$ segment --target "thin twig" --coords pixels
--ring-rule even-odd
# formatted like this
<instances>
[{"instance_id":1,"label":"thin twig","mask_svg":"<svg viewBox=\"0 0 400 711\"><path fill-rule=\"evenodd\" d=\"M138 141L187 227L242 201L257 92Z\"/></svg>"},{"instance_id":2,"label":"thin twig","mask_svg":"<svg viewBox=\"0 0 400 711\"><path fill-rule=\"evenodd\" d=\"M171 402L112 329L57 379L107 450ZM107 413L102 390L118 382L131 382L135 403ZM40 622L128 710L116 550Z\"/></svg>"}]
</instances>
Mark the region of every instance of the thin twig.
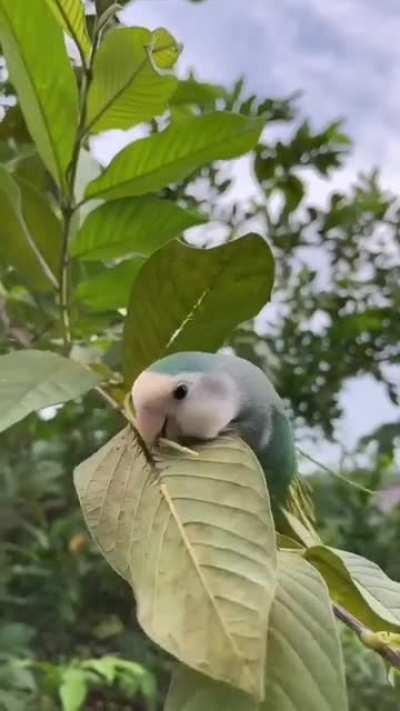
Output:
<instances>
[{"instance_id":1,"label":"thin twig","mask_svg":"<svg viewBox=\"0 0 400 711\"><path fill-rule=\"evenodd\" d=\"M133 429L137 438L140 447L147 460L150 464L154 464L154 459L136 426L136 422L129 403L130 393L125 396L124 405L121 405L103 386L96 386L95 390L102 398L106 402L115 410L121 414Z\"/></svg>"},{"instance_id":2,"label":"thin twig","mask_svg":"<svg viewBox=\"0 0 400 711\"><path fill-rule=\"evenodd\" d=\"M130 390L125 394L123 407L125 419L127 419L135 433L137 439L140 447L147 460L150 464L154 464L154 458L151 452L143 438L138 428L133 410L133 405Z\"/></svg>"},{"instance_id":3,"label":"thin twig","mask_svg":"<svg viewBox=\"0 0 400 711\"><path fill-rule=\"evenodd\" d=\"M59 302L61 314L61 320L63 327L64 350L68 353L72 339L71 332L69 286L69 243L71 231L71 221L73 213L72 209L70 205L66 205L63 209L64 221L64 229L60 262L59 293Z\"/></svg>"},{"instance_id":4,"label":"thin twig","mask_svg":"<svg viewBox=\"0 0 400 711\"><path fill-rule=\"evenodd\" d=\"M130 421L125 411L123 406L102 386L96 386L95 389L102 398L105 401L115 410L119 412L127 421Z\"/></svg>"},{"instance_id":5,"label":"thin twig","mask_svg":"<svg viewBox=\"0 0 400 711\"><path fill-rule=\"evenodd\" d=\"M364 625L350 613L339 605L334 604L333 607L334 616L356 633L363 645L377 653L394 667L400 670L400 649L398 650L386 643L380 638L379 633L375 633Z\"/></svg>"},{"instance_id":6,"label":"thin twig","mask_svg":"<svg viewBox=\"0 0 400 711\"><path fill-rule=\"evenodd\" d=\"M164 437L159 437L158 441L160 445L173 449L187 455L191 456L195 458L199 457L199 452L196 451L180 444L179 443Z\"/></svg>"}]
</instances>

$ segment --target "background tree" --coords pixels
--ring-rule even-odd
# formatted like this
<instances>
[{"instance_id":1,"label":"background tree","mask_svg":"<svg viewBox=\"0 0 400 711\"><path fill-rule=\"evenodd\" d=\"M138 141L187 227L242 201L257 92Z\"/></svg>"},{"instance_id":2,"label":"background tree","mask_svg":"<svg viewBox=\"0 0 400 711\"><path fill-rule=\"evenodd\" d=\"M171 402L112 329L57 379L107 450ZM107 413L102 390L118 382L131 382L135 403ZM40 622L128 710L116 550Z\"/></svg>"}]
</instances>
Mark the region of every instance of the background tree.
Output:
<instances>
[{"instance_id":1,"label":"background tree","mask_svg":"<svg viewBox=\"0 0 400 711\"><path fill-rule=\"evenodd\" d=\"M150 205L148 215L129 214L129 225L145 226L140 255L132 248L131 233L120 230L116 243L96 244L97 219L104 225L105 215L94 210L78 235L70 207L82 198L82 185L101 172L90 152L86 120L101 130L132 120L123 113L96 112L96 100L105 105L104 97L92 93L89 117L80 114L80 162L76 153L60 179L58 164L28 128L5 67L2 74L4 116L0 126L2 251L0 257L0 349L2 354L34 348L69 354L84 369L89 365L101 375L101 386L81 400L26 417L2 434L0 478L2 489L0 527L6 541L0 573L1 633L0 709L59 708L59 692L66 708L74 709L87 693L85 709L149 708L163 702L172 661L152 647L134 621L131 593L110 570L87 538L70 477L74 467L121 428L123 418L104 404L103 397L120 407L123 394L121 371L122 336L132 290L140 297L140 268L149 255L144 246L149 237L149 218L154 219L154 206ZM202 224L201 213L218 223L226 243L257 227L272 243L278 269L273 316L256 332L251 318L224 342L268 371L292 409L298 425L306 424L329 438L339 415L338 396L346 378L366 372L385 384L390 399L396 400L395 366L399 355L399 212L396 198L382 190L377 174L362 176L350 192L332 195L327 210L311 204L307 175L331 176L347 159L350 142L336 122L317 133L310 122L299 123L295 100L248 96L242 80L232 88L215 87L190 77L174 86L164 76L165 106L157 107L156 116L165 108L175 121L210 115L215 108L232 111L245 119L287 126L288 140L262 141L249 157L260 193L249 205L228 198L233 178L228 164L215 160L213 155L156 195L177 206L165 243L191 225ZM317 472L314 478L320 529L328 543L368 556L399 580L397 545L400 523L398 508L386 513L380 499ZM387 684L383 663L367 650L354 654L357 642L347 634L344 639L351 703L353 709L393 708L400 691ZM348 462L342 474L371 489L393 486L400 425L394 422L359 445L367 465L360 469L358 456ZM72 27L83 53L72 69L83 90L93 68L83 50L87 42L97 42L114 22L110 2L98 1L98 19ZM179 49L169 35L168 50L153 37L153 49L162 65L171 67ZM53 20L43 0L34 0L32 7L40 12L43 43ZM149 135L160 133L166 118L158 119L147 106L137 121L148 121ZM119 667L116 660L84 666L85 662L111 653L139 663ZM159 81L139 43L132 48L152 80ZM209 236L206 226L197 238L207 247ZM70 80L70 105L77 103ZM117 71L122 64L114 47ZM6 2L0 2L3 25Z\"/></svg>"}]
</instances>

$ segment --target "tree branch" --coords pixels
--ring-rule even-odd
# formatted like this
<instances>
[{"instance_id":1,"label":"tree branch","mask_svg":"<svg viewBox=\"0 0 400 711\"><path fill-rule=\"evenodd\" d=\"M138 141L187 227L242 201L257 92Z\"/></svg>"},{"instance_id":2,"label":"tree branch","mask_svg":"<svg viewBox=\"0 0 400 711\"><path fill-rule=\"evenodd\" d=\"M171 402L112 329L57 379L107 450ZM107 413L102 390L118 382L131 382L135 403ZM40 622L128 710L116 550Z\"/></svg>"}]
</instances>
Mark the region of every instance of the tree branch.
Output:
<instances>
[{"instance_id":1,"label":"tree branch","mask_svg":"<svg viewBox=\"0 0 400 711\"><path fill-rule=\"evenodd\" d=\"M386 642L382 637L382 633L375 633L364 625L350 613L339 605L334 604L333 607L334 616L356 633L363 645L379 654L385 661L390 663L395 668L400 669L400 649L396 649Z\"/></svg>"},{"instance_id":2,"label":"tree branch","mask_svg":"<svg viewBox=\"0 0 400 711\"><path fill-rule=\"evenodd\" d=\"M72 220L76 207L74 193L76 176L80 152L83 141L82 132L86 122L87 104L87 99L92 73L93 64L97 46L97 33L93 39L93 47L88 68L85 63L82 68L82 78L80 94L80 114L76 140L68 173L68 195L64 196L62 208L64 219L64 228L60 266L59 289L59 301L63 330L64 348L68 353L72 341L70 311L69 258L69 245L72 229Z\"/></svg>"}]
</instances>

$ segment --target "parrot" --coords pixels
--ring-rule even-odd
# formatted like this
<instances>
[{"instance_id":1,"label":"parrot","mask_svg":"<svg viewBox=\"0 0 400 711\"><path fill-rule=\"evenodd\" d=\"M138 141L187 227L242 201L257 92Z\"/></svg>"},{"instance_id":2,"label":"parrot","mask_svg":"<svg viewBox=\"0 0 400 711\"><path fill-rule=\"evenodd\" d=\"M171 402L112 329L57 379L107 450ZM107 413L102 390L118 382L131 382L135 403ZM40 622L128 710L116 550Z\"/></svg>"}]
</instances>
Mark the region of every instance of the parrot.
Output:
<instances>
[{"instance_id":1,"label":"parrot","mask_svg":"<svg viewBox=\"0 0 400 711\"><path fill-rule=\"evenodd\" d=\"M249 361L235 355L191 351L170 354L153 363L137 376L132 386L131 397L136 416L136 426L145 444L152 447L160 436L182 444L192 440L212 440L227 431L235 431L255 453L263 469L271 500L272 510L286 505L291 485L296 475L297 467L293 431L282 400L264 372Z\"/></svg>"}]
</instances>

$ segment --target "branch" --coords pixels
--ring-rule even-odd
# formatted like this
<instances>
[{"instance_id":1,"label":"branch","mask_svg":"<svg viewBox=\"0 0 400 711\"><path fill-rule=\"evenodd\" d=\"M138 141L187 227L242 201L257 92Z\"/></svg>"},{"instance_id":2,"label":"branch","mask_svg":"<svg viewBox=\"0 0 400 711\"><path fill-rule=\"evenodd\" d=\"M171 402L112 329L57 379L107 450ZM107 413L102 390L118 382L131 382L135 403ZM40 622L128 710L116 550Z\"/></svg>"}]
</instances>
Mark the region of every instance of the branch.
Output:
<instances>
[{"instance_id":1,"label":"branch","mask_svg":"<svg viewBox=\"0 0 400 711\"><path fill-rule=\"evenodd\" d=\"M77 137L68 173L68 195L65 196L62 208L64 219L64 228L60 266L59 289L59 301L63 330L64 348L67 353L70 348L72 339L71 330L70 307L69 268L69 245L72 229L72 219L77 206L74 199L74 192L76 176L80 152L82 146L83 140L82 132L86 122L87 104L87 99L92 73L93 64L97 46L97 35L95 34L93 41L93 47L90 59L90 63L88 67L84 64L82 68L83 71L82 78L80 98L80 111L79 124L77 130Z\"/></svg>"},{"instance_id":2,"label":"branch","mask_svg":"<svg viewBox=\"0 0 400 711\"><path fill-rule=\"evenodd\" d=\"M364 625L350 613L339 605L334 604L333 607L334 616L356 633L358 637L365 647L374 651L380 655L383 659L391 664L395 668L400 669L400 649L396 649L389 644L386 640L385 633L375 633ZM388 635L386 639L391 639Z\"/></svg>"},{"instance_id":3,"label":"branch","mask_svg":"<svg viewBox=\"0 0 400 711\"><path fill-rule=\"evenodd\" d=\"M129 418L124 408L104 387L100 386L95 387L96 392L100 395L103 400L115 410L119 412L128 422Z\"/></svg>"},{"instance_id":4,"label":"branch","mask_svg":"<svg viewBox=\"0 0 400 711\"><path fill-rule=\"evenodd\" d=\"M63 208L64 222L64 229L61 253L60 264L59 291L59 302L61 314L61 319L63 327L63 336L65 349L68 353L72 340L71 333L69 287L69 257L68 253L71 230L71 221L73 213L73 209L71 205L67 205Z\"/></svg>"}]
</instances>

